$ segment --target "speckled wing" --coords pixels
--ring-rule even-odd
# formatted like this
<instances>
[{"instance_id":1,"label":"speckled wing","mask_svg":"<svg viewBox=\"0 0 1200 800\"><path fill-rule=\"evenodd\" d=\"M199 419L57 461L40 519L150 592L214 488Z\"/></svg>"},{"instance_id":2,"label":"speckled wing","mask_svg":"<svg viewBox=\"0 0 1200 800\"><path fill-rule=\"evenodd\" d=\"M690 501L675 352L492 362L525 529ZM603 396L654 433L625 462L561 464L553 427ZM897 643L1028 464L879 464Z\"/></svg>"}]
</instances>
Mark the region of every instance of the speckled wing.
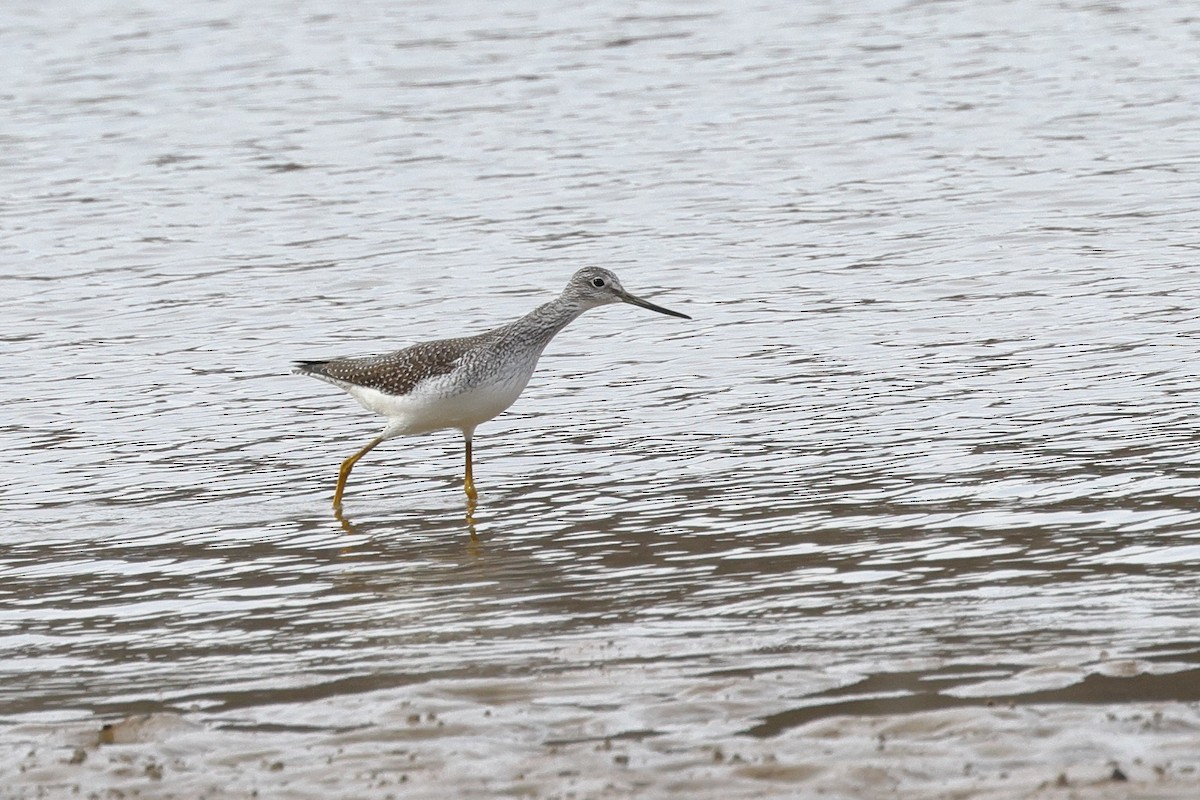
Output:
<instances>
[{"instance_id":1,"label":"speckled wing","mask_svg":"<svg viewBox=\"0 0 1200 800\"><path fill-rule=\"evenodd\" d=\"M377 356L296 362L296 372L316 377L345 389L354 386L372 389L394 396L407 395L424 380L452 372L466 352L478 345L485 335L443 340L417 344L401 350Z\"/></svg>"}]
</instances>

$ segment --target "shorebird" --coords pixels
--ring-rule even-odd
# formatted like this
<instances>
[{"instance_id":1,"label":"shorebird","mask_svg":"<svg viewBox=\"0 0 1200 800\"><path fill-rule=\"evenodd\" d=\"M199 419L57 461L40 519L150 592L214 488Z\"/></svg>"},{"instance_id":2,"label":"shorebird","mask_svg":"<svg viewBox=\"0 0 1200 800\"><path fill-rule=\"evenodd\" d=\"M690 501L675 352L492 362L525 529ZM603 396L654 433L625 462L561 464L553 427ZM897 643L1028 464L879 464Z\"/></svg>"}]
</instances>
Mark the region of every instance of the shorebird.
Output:
<instances>
[{"instance_id":1,"label":"shorebird","mask_svg":"<svg viewBox=\"0 0 1200 800\"><path fill-rule=\"evenodd\" d=\"M341 463L333 499L334 510L340 511L347 480L355 464L379 444L394 437L452 428L461 430L465 444L464 488L471 508L478 497L472 474L472 443L475 427L508 409L525 388L545 347L560 331L586 311L607 304L622 302L686 320L691 317L659 306L628 293L611 271L589 266L576 272L560 295L513 322L478 335L420 343L384 355L297 362L295 372L319 378L346 391L364 407L388 418L383 432Z\"/></svg>"}]
</instances>

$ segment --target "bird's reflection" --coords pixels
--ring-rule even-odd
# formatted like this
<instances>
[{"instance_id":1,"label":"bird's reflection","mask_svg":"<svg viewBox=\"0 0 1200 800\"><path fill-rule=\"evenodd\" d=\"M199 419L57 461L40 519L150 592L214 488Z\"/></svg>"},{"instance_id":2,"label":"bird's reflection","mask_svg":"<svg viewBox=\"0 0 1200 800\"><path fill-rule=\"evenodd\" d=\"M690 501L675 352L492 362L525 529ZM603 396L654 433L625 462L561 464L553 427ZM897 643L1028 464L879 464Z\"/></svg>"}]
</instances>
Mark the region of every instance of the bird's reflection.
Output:
<instances>
[{"instance_id":1,"label":"bird's reflection","mask_svg":"<svg viewBox=\"0 0 1200 800\"><path fill-rule=\"evenodd\" d=\"M476 528L477 522L475 514L478 506L477 499L473 497L468 497L465 516L466 529L471 545L470 552L474 555L478 555L477 546L480 541ZM352 535L363 535L363 531L345 514L341 504L336 504L333 508L335 518L344 533Z\"/></svg>"}]
</instances>

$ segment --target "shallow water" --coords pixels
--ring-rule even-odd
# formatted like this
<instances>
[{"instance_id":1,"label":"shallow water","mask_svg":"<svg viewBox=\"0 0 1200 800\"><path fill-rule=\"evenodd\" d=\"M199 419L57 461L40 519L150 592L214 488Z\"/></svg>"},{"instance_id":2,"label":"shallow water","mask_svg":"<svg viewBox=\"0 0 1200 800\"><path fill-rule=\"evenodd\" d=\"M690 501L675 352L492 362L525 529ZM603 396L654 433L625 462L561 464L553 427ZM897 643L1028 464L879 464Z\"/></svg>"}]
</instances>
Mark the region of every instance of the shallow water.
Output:
<instances>
[{"instance_id":1,"label":"shallow water","mask_svg":"<svg viewBox=\"0 0 1200 800\"><path fill-rule=\"evenodd\" d=\"M1198 356L1196 19L1172 4L894 3L753 6L655 1L624 9L580 5L221 3L147 11L113 3L16 10L0 22L5 73L3 295L0 443L8 455L0 501L0 766L14 793L104 779L121 788L133 762L144 790L193 796L206 773L227 790L329 797L325 779L362 794L374 769L395 777L398 742L415 763L409 793L671 793L730 797L816 786L836 797L887 785L919 796L988 763L973 792L1028 792L1078 768L1101 797L1112 760L1144 789L1185 796L1200 764L1199 437L1194 412ZM559 335L519 403L476 433L476 524L466 525L456 432L388 442L355 468L341 521L328 510L337 465L381 426L333 387L287 373L291 359L374 352L496 325L548 299L580 264L610 266L631 290L695 317L690 323L626 307L594 310ZM872 738L896 727L938 754L923 770L893 771ZM153 721L125 744L96 745L102 723ZM1031 726L1058 744L1016 766L1010 761ZM317 775L295 767L341 747L353 760ZM971 732L1013 744L999 756ZM877 757L878 773L838 770Z\"/></svg>"}]
</instances>

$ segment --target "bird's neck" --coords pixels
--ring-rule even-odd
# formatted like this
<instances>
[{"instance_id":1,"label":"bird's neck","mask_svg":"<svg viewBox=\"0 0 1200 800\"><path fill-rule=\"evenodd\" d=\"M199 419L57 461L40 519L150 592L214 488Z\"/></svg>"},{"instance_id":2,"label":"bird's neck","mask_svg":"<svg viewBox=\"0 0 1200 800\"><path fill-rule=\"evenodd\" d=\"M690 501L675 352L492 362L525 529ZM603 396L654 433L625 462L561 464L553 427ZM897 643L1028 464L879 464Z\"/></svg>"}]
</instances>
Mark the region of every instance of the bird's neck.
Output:
<instances>
[{"instance_id":1,"label":"bird's neck","mask_svg":"<svg viewBox=\"0 0 1200 800\"><path fill-rule=\"evenodd\" d=\"M509 333L516 338L527 341L534 341L543 349L555 335L586 311L586 308L559 297L538 307L509 326Z\"/></svg>"}]
</instances>

